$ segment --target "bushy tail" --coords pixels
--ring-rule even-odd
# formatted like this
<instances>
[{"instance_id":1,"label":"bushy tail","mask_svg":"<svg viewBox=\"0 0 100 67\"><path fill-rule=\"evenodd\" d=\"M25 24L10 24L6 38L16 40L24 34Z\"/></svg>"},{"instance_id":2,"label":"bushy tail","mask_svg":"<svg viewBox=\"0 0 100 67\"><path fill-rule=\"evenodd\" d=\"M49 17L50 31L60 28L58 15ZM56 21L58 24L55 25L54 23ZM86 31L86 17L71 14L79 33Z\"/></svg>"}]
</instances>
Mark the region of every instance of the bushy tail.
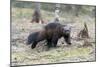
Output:
<instances>
[{"instance_id":1,"label":"bushy tail","mask_svg":"<svg viewBox=\"0 0 100 67\"><path fill-rule=\"evenodd\" d=\"M27 41L27 45L31 44L32 43L36 40L38 33L39 32L34 32L36 33L32 33L28 36Z\"/></svg>"}]
</instances>

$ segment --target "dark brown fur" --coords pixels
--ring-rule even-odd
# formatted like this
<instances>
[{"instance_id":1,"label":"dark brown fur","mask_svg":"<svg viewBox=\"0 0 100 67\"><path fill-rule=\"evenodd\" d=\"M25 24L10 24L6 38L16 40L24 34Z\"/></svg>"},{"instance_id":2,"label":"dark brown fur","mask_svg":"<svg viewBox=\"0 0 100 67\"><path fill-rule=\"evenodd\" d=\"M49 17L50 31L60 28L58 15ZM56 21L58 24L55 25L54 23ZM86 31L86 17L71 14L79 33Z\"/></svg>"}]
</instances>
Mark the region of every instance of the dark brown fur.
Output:
<instances>
[{"instance_id":1,"label":"dark brown fur","mask_svg":"<svg viewBox=\"0 0 100 67\"><path fill-rule=\"evenodd\" d=\"M57 45L58 40L62 37L64 37L64 38L66 42L66 43L71 44L70 37L70 30L67 29L66 31L63 27L65 27L59 23L50 23L46 25L43 30L36 32L33 33L29 35L28 40L28 44L31 44L32 43L31 49L32 47L32 49L35 48L37 43L41 41L46 40L47 42L47 44L48 48L52 47L56 47Z\"/></svg>"}]
</instances>

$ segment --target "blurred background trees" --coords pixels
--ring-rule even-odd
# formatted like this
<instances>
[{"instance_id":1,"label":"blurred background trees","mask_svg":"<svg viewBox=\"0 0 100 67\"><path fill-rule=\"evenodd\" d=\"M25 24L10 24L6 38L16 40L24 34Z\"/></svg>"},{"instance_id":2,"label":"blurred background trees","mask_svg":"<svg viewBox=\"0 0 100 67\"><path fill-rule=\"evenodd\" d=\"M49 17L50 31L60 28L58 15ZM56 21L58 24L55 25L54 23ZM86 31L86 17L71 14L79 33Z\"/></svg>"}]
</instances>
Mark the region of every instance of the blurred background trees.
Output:
<instances>
[{"instance_id":1,"label":"blurred background trees","mask_svg":"<svg viewBox=\"0 0 100 67\"><path fill-rule=\"evenodd\" d=\"M43 10L47 12L51 12L51 15L54 15L55 11L55 8L59 6L61 6L59 8L60 12L59 16L66 16L64 15L68 16L69 16L69 13L70 15L78 17L79 16L84 15L92 17L96 17L95 16L96 11L95 13L95 7L90 5L85 5L87 6L81 5L67 4L60 4L58 5L54 3L50 4L51 3L41 3L41 10L40 8L41 12ZM20 1L12 0L11 6L15 8L20 8L20 9L24 8L31 9L35 9L36 7L35 2L26 2ZM90 6L91 6L91 7L90 8ZM34 10L33 11L34 13ZM33 15L33 14L32 13L32 15ZM32 16L31 15L31 17L32 17ZM68 15L67 15L67 14L68 14Z\"/></svg>"}]
</instances>

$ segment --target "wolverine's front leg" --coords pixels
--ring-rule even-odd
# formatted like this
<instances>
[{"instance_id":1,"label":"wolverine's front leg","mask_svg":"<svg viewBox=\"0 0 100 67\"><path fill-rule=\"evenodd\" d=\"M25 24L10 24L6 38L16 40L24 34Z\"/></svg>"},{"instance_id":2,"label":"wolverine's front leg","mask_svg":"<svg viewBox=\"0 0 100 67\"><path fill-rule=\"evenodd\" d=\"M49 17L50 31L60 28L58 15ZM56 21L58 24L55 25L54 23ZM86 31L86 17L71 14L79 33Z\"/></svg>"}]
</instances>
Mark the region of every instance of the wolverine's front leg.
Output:
<instances>
[{"instance_id":1,"label":"wolverine's front leg","mask_svg":"<svg viewBox=\"0 0 100 67\"><path fill-rule=\"evenodd\" d=\"M52 46L55 47L57 46L58 38L57 34L56 36L55 34L52 39Z\"/></svg>"}]
</instances>

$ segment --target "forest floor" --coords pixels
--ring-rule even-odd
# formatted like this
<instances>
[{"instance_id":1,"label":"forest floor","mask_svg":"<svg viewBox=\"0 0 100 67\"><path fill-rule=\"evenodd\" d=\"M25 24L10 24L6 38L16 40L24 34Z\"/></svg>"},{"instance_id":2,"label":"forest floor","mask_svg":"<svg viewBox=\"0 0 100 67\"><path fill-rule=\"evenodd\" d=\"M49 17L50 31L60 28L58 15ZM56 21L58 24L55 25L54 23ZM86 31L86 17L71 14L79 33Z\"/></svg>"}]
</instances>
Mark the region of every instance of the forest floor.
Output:
<instances>
[{"instance_id":1,"label":"forest floor","mask_svg":"<svg viewBox=\"0 0 100 67\"><path fill-rule=\"evenodd\" d=\"M71 30L71 37L73 37L71 38L72 44L71 46L67 46L67 44L64 42L63 38L60 39L57 46L60 46L56 48L52 48L48 51L45 50L46 47L44 48L43 44L45 44L45 41L42 41L42 42L38 43L37 47L35 49L31 49L30 45L28 45L26 43L27 38L30 33L34 32L34 31L40 30L44 25L46 25L47 23L44 23L44 24L30 23L31 20L31 18L28 17L28 15L31 15L32 12L30 12L30 14L27 14L27 13L29 13L30 9L27 9L27 10L23 9L21 11L24 12L23 14L20 13L17 13L18 12L18 9L17 8L16 9L12 9L12 22L11 22L11 63L12 63L12 65L32 65L33 64L61 63L61 62L66 62L66 63L69 63L69 62L85 62L85 61L95 61L95 46L97 45L95 44L95 18L93 18L88 16L79 16L79 17L72 17L70 16L70 17L67 17L65 18L65 17L63 17L61 19L63 20L66 19L66 20L70 20L67 22L64 21L64 22L61 22L61 24L65 24L65 25L67 24L70 25L72 27L72 30ZM79 47L83 45L84 42L84 40L77 40L77 35L79 32L84 27L84 21L87 23L88 29L89 31L90 38L88 39L90 43L91 42L92 46L87 46L87 47ZM49 15L50 13L46 12L46 11L43 11L44 13L41 14L46 14L42 16L45 16L46 19L51 18L51 16L50 17L47 17L46 15ZM24 15L24 13L27 14L27 17L25 16L24 17L20 17L19 15ZM70 22L71 19L73 20ZM62 44L63 41L64 43ZM69 21L70 23L68 23ZM33 11L33 10L30 10ZM27 11L25 12L25 11ZM85 20L83 21L83 20ZM73 21L75 21L73 22ZM20 11L19 11L20 12ZM53 17L53 16L52 16ZM67 18L67 19L66 18ZM73 19L72 18L73 18ZM52 19L51 19L52 20Z\"/></svg>"}]
</instances>

